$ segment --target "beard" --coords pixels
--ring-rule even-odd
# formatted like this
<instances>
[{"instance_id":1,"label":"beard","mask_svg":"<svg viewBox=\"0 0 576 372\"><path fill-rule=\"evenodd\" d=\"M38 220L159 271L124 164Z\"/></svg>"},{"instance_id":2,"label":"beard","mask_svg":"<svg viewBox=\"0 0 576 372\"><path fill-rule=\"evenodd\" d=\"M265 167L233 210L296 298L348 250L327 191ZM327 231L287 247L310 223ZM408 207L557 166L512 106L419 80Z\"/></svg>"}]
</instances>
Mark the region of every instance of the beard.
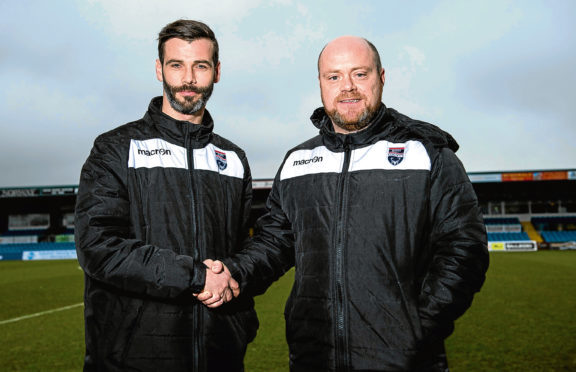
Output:
<instances>
[{"instance_id":1,"label":"beard","mask_svg":"<svg viewBox=\"0 0 576 372\"><path fill-rule=\"evenodd\" d=\"M328 111L326 109L326 113L334 124L340 128L348 132L353 132L361 130L367 127L378 112L381 103L378 100L376 105L372 107L366 107L361 111L351 117L346 117L335 109ZM344 99L349 99L360 98L364 99L367 98L363 96L359 97L350 97L338 96L334 101L334 107L337 107L337 102ZM350 114L345 115L349 116Z\"/></svg>"},{"instance_id":2,"label":"beard","mask_svg":"<svg viewBox=\"0 0 576 372\"><path fill-rule=\"evenodd\" d=\"M212 93L214 84L212 82L209 86L200 87L190 84L186 84L179 86L173 86L167 83L165 78L163 81L164 90L166 93L167 98L172 108L176 111L182 114L189 115L193 114L204 108ZM182 91L191 91L196 93L198 95L192 96L185 96L183 101L177 99L175 94ZM194 101L196 97L198 99Z\"/></svg>"}]
</instances>

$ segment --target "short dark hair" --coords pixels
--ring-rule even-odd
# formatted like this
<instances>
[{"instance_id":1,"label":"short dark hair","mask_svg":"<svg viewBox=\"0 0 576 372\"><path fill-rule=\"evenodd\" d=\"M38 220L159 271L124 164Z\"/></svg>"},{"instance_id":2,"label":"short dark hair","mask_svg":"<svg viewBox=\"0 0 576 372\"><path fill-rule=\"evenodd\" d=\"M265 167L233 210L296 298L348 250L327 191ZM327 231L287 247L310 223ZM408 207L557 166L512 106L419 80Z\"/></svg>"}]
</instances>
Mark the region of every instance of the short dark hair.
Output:
<instances>
[{"instance_id":1,"label":"short dark hair","mask_svg":"<svg viewBox=\"0 0 576 372\"><path fill-rule=\"evenodd\" d=\"M376 47L368 40L364 38L362 38L368 45L372 51L374 55L374 62L376 66L378 72L382 69L382 65L379 53ZM321 56L325 49L328 44L326 44L322 49L318 57L317 66L319 72L319 65Z\"/></svg>"},{"instance_id":2,"label":"short dark hair","mask_svg":"<svg viewBox=\"0 0 576 372\"><path fill-rule=\"evenodd\" d=\"M164 58L164 45L169 39L176 38L182 39L189 42L199 39L206 38L213 42L213 62L215 67L219 60L219 47L214 33L210 28L210 27L200 21L180 19L165 26L160 32L158 36L158 53L160 62L163 64Z\"/></svg>"}]
</instances>

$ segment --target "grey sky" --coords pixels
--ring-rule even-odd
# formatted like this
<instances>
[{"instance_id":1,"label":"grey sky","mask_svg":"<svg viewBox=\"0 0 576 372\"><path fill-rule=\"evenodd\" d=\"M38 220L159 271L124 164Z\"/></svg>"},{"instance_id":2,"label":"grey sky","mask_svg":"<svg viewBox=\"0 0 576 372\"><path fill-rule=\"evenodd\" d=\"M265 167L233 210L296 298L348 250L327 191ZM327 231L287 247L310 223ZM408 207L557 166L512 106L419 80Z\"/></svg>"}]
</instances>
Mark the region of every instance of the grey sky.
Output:
<instances>
[{"instance_id":1,"label":"grey sky","mask_svg":"<svg viewBox=\"0 0 576 372\"><path fill-rule=\"evenodd\" d=\"M216 131L246 149L255 178L273 178L286 150L316 134L308 116L321 104L316 73L318 51L330 40L345 33L366 37L379 48L387 77L383 99L386 104L414 118L429 121L452 133L462 147L458 154L468 171L489 171L576 168L576 110L572 104L576 82L576 26L572 19L576 11L576 1L354 1L233 1L181 1L163 2L95 0L46 2L33 0L16 2L0 1L0 30L3 35L0 51L0 145L4 152L0 159L0 187L77 184L81 167L97 135L143 115L151 98L162 94L162 85L155 79L154 64L157 54L156 34L167 23L179 18L201 19L215 30L221 46L222 76L207 107L215 119Z\"/></svg>"}]
</instances>

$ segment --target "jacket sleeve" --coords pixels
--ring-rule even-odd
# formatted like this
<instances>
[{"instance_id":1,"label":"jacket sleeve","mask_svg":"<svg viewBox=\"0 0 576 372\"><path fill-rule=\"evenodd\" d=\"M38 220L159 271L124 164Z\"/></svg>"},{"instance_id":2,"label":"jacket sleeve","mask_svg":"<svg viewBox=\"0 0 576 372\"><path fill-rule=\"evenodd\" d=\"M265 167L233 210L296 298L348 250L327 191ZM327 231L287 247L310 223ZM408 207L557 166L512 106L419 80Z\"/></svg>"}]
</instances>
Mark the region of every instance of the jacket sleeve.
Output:
<instances>
[{"instance_id":1,"label":"jacket sleeve","mask_svg":"<svg viewBox=\"0 0 576 372\"><path fill-rule=\"evenodd\" d=\"M131 202L126 185L128 170L126 147L116 141L112 142L98 137L89 156L82 169L75 213L75 237L79 263L87 275L93 279L118 289L136 294L167 298L175 297L188 290L197 294L203 290L206 272L204 264L188 256L176 254L173 250L146 244L143 240L135 239L131 223L130 214Z\"/></svg>"},{"instance_id":2,"label":"jacket sleeve","mask_svg":"<svg viewBox=\"0 0 576 372\"><path fill-rule=\"evenodd\" d=\"M294 234L289 220L282 209L280 194L280 185L279 176L277 175L266 203L267 213L257 221L256 234L251 243L241 252L223 261L230 270L232 275L240 284L241 292L253 296L264 293L271 284L279 278L294 265Z\"/></svg>"},{"instance_id":3,"label":"jacket sleeve","mask_svg":"<svg viewBox=\"0 0 576 372\"><path fill-rule=\"evenodd\" d=\"M243 248L248 247L251 241L249 230L251 226L251 222L250 218L252 209L252 202L253 196L251 171L247 159L244 154L243 159L243 163L245 171L243 182L243 194L241 203L242 211L238 214L240 219L239 224L240 227L237 232L238 236L236 240L239 244L234 248L234 253L241 251Z\"/></svg>"},{"instance_id":4,"label":"jacket sleeve","mask_svg":"<svg viewBox=\"0 0 576 372\"><path fill-rule=\"evenodd\" d=\"M453 330L455 320L465 312L470 306L475 292L479 291L484 281L489 261L486 232L475 193L462 165L454 153L448 149L442 149L432 169L430 199L430 216L432 228L430 235L431 259L419 296L419 309L424 335L443 338L448 336Z\"/></svg>"}]
</instances>

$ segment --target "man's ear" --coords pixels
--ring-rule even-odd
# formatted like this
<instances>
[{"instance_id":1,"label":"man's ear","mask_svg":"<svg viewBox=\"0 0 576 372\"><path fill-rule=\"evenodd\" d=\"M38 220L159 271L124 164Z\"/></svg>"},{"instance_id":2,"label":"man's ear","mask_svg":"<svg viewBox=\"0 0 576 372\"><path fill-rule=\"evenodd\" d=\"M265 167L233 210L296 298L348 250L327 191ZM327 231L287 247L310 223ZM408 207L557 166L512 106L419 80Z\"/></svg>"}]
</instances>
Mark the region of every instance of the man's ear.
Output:
<instances>
[{"instance_id":1,"label":"man's ear","mask_svg":"<svg viewBox=\"0 0 576 372\"><path fill-rule=\"evenodd\" d=\"M162 69L162 64L159 59L156 59L156 76L158 81L163 82Z\"/></svg>"},{"instance_id":2,"label":"man's ear","mask_svg":"<svg viewBox=\"0 0 576 372\"><path fill-rule=\"evenodd\" d=\"M221 67L220 61L218 61L218 62L215 69L214 82L215 83L219 82L220 79Z\"/></svg>"}]
</instances>

